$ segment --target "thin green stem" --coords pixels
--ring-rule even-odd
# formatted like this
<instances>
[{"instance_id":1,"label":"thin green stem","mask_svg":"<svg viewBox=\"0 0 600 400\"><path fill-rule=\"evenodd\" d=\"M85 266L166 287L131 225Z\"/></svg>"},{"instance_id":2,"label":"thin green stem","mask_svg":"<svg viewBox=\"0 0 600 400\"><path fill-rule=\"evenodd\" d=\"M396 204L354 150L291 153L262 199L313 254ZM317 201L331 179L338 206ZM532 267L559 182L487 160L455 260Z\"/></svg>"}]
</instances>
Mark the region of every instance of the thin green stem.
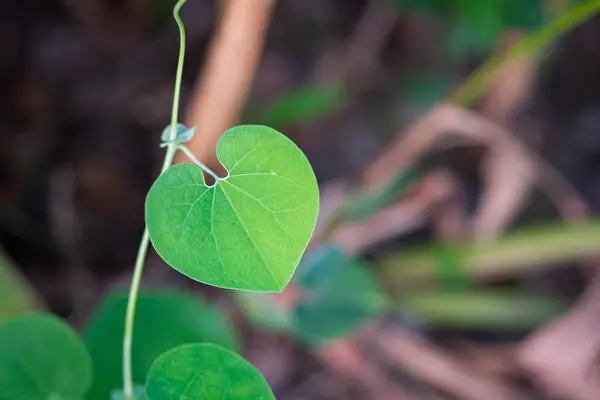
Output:
<instances>
[{"instance_id":1,"label":"thin green stem","mask_svg":"<svg viewBox=\"0 0 600 400\"><path fill-rule=\"evenodd\" d=\"M182 151L196 164L215 179L215 182L217 182L223 178L218 177L212 170L211 170L196 158L195 156L186 146L179 144L177 147L177 149Z\"/></svg>"},{"instance_id":2,"label":"thin green stem","mask_svg":"<svg viewBox=\"0 0 600 400\"><path fill-rule=\"evenodd\" d=\"M133 400L133 389L132 366L131 360L132 356L132 342L136 304L144 266L150 239L147 227L145 226L135 263L128 301L126 314L123 347L123 391L126 398ZM180 95L185 53L185 31L184 26L179 14L180 10L187 0L179 0L173 10L173 15L179 29L180 37L180 43L178 63L175 82L172 111L170 140L175 139L179 109ZM169 143L161 170L160 174L164 173L172 164L177 148L177 143Z\"/></svg>"},{"instance_id":3,"label":"thin green stem","mask_svg":"<svg viewBox=\"0 0 600 400\"><path fill-rule=\"evenodd\" d=\"M533 54L540 53L545 49L555 40L596 14L600 8L600 0L589 0L574 5L545 25L534 32L528 34L504 53L493 56L486 61L474 72L468 78L450 97L450 101L462 107L470 107L481 96L485 93L496 77L501 67L506 62Z\"/></svg>"}]
</instances>

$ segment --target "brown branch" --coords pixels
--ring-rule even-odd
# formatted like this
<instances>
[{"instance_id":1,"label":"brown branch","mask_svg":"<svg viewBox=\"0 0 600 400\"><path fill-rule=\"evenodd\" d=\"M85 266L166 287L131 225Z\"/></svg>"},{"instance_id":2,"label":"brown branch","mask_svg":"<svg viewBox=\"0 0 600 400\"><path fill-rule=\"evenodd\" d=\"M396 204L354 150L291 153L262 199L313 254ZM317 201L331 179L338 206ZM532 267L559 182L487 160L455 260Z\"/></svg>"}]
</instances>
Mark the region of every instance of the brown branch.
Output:
<instances>
[{"instance_id":1,"label":"brown branch","mask_svg":"<svg viewBox=\"0 0 600 400\"><path fill-rule=\"evenodd\" d=\"M409 374L460 399L469 400L512 400L522 398L522 393L502 380L488 376L472 368L468 364L446 352L424 339L412 336L405 332L398 330L382 329L374 338L375 346L389 362Z\"/></svg>"},{"instance_id":2,"label":"brown branch","mask_svg":"<svg viewBox=\"0 0 600 400\"><path fill-rule=\"evenodd\" d=\"M216 144L221 134L236 123L252 82L268 28L275 0L238 0L226 2L221 23L213 39L207 61L201 78L198 82L186 116L186 126L197 126L197 134L188 146L193 153L219 175L224 175L225 171L216 158ZM188 161L185 155L181 153L176 156L175 163Z\"/></svg>"}]
</instances>

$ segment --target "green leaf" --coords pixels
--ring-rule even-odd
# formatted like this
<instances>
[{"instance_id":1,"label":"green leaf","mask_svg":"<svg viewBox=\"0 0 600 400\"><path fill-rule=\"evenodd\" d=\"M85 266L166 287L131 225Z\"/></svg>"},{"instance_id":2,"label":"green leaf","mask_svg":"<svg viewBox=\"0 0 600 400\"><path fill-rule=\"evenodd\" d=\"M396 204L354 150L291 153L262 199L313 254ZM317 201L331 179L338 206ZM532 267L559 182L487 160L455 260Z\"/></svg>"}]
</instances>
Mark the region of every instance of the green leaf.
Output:
<instances>
[{"instance_id":1,"label":"green leaf","mask_svg":"<svg viewBox=\"0 0 600 400\"><path fill-rule=\"evenodd\" d=\"M281 129L290 126L308 122L329 114L346 106L348 100L348 96L343 86L337 85L324 86L326 85L313 86L307 85L282 95L269 104L263 111L261 120L266 125L273 126Z\"/></svg>"},{"instance_id":2,"label":"green leaf","mask_svg":"<svg viewBox=\"0 0 600 400\"><path fill-rule=\"evenodd\" d=\"M146 221L152 242L158 254L175 269L195 280L211 285L224 288L271 292L281 292L292 276L306 248L315 226L319 207L319 193L316 179L310 164L300 149L288 138L274 129L262 126L238 126L225 132L217 143L217 156L229 174L210 187L205 184L203 171L196 165L188 163L174 165L159 177L150 190L146 202Z\"/></svg>"},{"instance_id":3,"label":"green leaf","mask_svg":"<svg viewBox=\"0 0 600 400\"><path fill-rule=\"evenodd\" d=\"M400 296L398 301L400 310L415 314L421 321L429 325L465 329L533 329L566 311L569 305L564 299L491 291L493 292L484 292L442 293L438 292L428 293L413 293Z\"/></svg>"},{"instance_id":4,"label":"green leaf","mask_svg":"<svg viewBox=\"0 0 600 400\"><path fill-rule=\"evenodd\" d=\"M4 251L0 248L0 323L8 319L24 313L33 311L39 308L42 303L39 295Z\"/></svg>"},{"instance_id":5,"label":"green leaf","mask_svg":"<svg viewBox=\"0 0 600 400\"><path fill-rule=\"evenodd\" d=\"M338 248L332 245L324 245L317 248L307 256L298 270L295 280L304 295L295 307L293 318L295 334L304 342L308 344L320 344L339 337L345 336L366 322L380 315L389 309L389 302L381 287L375 282L367 271L364 264L343 254Z\"/></svg>"},{"instance_id":6,"label":"green leaf","mask_svg":"<svg viewBox=\"0 0 600 400\"><path fill-rule=\"evenodd\" d=\"M449 40L447 44L450 55L454 60L461 60L471 52L473 52L478 55L489 51L493 46L500 34L503 26L502 3L505 0L488 0L484 1L458 0L456 5L457 7L457 20L455 25L448 38Z\"/></svg>"},{"instance_id":7,"label":"green leaf","mask_svg":"<svg viewBox=\"0 0 600 400\"><path fill-rule=\"evenodd\" d=\"M146 386L146 393L149 400L240 400L244 399L261 400L275 399L267 383L261 373L239 355L215 345L205 344L192 344L181 346L169 351L158 358L153 365L148 375L148 380Z\"/></svg>"},{"instance_id":8,"label":"green leaf","mask_svg":"<svg viewBox=\"0 0 600 400\"><path fill-rule=\"evenodd\" d=\"M544 12L544 8L541 0L530 0L526 1L518 0L503 0L503 18L505 27L520 27L529 29L533 29L538 27L545 22L546 16Z\"/></svg>"},{"instance_id":9,"label":"green leaf","mask_svg":"<svg viewBox=\"0 0 600 400\"><path fill-rule=\"evenodd\" d=\"M0 326L0 400L44 400L54 398L73 400L81 398L86 392L92 380L92 372L91 361L81 340L65 322L51 315L35 313L17 317Z\"/></svg>"},{"instance_id":10,"label":"green leaf","mask_svg":"<svg viewBox=\"0 0 600 400\"><path fill-rule=\"evenodd\" d=\"M468 276L465 272L460 257L452 246L441 244L439 246L432 250L433 261L437 276L438 286L445 291L463 291L467 289L471 286L471 282Z\"/></svg>"},{"instance_id":11,"label":"green leaf","mask_svg":"<svg viewBox=\"0 0 600 400\"><path fill-rule=\"evenodd\" d=\"M148 370L156 358L165 351L186 343L205 342L214 343L237 351L240 346L230 325L219 311L201 301L196 297L184 292L162 290L142 291L137 302L132 353L132 371L134 383L144 384ZM119 292L106 297L86 323L83 329L83 337L92 357L96 379L87 397L91 400L107 400L113 390L122 386L122 346L127 295Z\"/></svg>"},{"instance_id":12,"label":"green leaf","mask_svg":"<svg viewBox=\"0 0 600 400\"><path fill-rule=\"evenodd\" d=\"M339 221L348 222L362 220L379 211L397 199L418 177L418 173L412 168L407 168L393 177L384 185L376 190L364 191L352 196L336 210L336 217Z\"/></svg>"},{"instance_id":13,"label":"green leaf","mask_svg":"<svg viewBox=\"0 0 600 400\"><path fill-rule=\"evenodd\" d=\"M414 12L441 13L448 10L449 3L447 0L393 0L396 5L403 11Z\"/></svg>"},{"instance_id":14,"label":"green leaf","mask_svg":"<svg viewBox=\"0 0 600 400\"><path fill-rule=\"evenodd\" d=\"M403 106L401 112L404 120L412 120L428 111L452 89L453 83L449 76L438 74L412 74L402 80L401 95Z\"/></svg>"}]
</instances>

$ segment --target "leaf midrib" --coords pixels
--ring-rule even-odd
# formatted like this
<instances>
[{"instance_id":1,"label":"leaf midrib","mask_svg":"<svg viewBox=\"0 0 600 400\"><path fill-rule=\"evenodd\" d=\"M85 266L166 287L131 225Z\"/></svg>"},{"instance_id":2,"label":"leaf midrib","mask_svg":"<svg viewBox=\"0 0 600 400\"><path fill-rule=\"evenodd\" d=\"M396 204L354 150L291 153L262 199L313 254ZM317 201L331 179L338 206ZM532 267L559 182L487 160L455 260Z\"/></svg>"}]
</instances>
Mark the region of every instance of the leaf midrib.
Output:
<instances>
[{"instance_id":1,"label":"leaf midrib","mask_svg":"<svg viewBox=\"0 0 600 400\"><path fill-rule=\"evenodd\" d=\"M258 247L254 241L242 219L240 217L237 211L227 193L222 185L218 185L221 190L225 196L228 202L235 214L237 219L240 223L249 239L256 250L256 252L265 266L270 275L279 291L283 289L275 277L269 265L263 257ZM235 186L233 185L225 181L228 185Z\"/></svg>"}]
</instances>

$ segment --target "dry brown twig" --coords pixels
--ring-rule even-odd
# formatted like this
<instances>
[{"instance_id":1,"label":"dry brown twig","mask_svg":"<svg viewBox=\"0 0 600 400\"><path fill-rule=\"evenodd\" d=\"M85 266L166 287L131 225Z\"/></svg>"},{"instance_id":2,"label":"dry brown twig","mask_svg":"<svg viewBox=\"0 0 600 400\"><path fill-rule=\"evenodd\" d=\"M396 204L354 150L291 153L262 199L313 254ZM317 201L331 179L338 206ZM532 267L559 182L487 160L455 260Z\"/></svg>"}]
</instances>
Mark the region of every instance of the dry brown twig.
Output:
<instances>
[{"instance_id":1,"label":"dry brown twig","mask_svg":"<svg viewBox=\"0 0 600 400\"><path fill-rule=\"evenodd\" d=\"M363 186L367 187L379 185L407 166L424 153L442 145L449 147L465 143L471 145L482 145L488 148L491 156L487 161L486 176L486 188L483 194L483 202L474 219L472 231L480 238L490 238L502 232L515 214L524 204L533 184L537 183L555 202L562 215L569 219L573 218L578 219L585 215L586 203L564 178L533 152L522 144L507 131L496 124L475 113L450 104L442 103L407 129L406 133L394 140L386 150L365 171L362 175Z\"/></svg>"},{"instance_id":2,"label":"dry brown twig","mask_svg":"<svg viewBox=\"0 0 600 400\"><path fill-rule=\"evenodd\" d=\"M358 222L342 224L330 232L329 241L336 244L348 254L353 255L359 254L371 246L388 238L405 233L421 226L430 219L434 219L436 224L436 232L442 241L454 240L462 237L462 228L465 213L464 203L460 197L462 189L458 180L453 174L445 170L436 170L428 174L409 188L403 196L392 204L368 218Z\"/></svg>"},{"instance_id":3,"label":"dry brown twig","mask_svg":"<svg viewBox=\"0 0 600 400\"><path fill-rule=\"evenodd\" d=\"M333 49L324 53L321 61L317 63L313 76L314 81L330 83L335 82L345 84L356 81L361 77L367 76L375 66L377 58L381 53L382 49L391 33L399 15L398 8L388 0L369 0L351 36L344 47L340 49Z\"/></svg>"},{"instance_id":4,"label":"dry brown twig","mask_svg":"<svg viewBox=\"0 0 600 400\"><path fill-rule=\"evenodd\" d=\"M505 382L499 379L485 375L472 368L467 364L446 353L424 339L416 338L404 331L388 329L381 329L375 335L373 339L376 347L385 359L393 365L398 366L411 375L463 400L517 400L526 398L522 393Z\"/></svg>"}]
</instances>

